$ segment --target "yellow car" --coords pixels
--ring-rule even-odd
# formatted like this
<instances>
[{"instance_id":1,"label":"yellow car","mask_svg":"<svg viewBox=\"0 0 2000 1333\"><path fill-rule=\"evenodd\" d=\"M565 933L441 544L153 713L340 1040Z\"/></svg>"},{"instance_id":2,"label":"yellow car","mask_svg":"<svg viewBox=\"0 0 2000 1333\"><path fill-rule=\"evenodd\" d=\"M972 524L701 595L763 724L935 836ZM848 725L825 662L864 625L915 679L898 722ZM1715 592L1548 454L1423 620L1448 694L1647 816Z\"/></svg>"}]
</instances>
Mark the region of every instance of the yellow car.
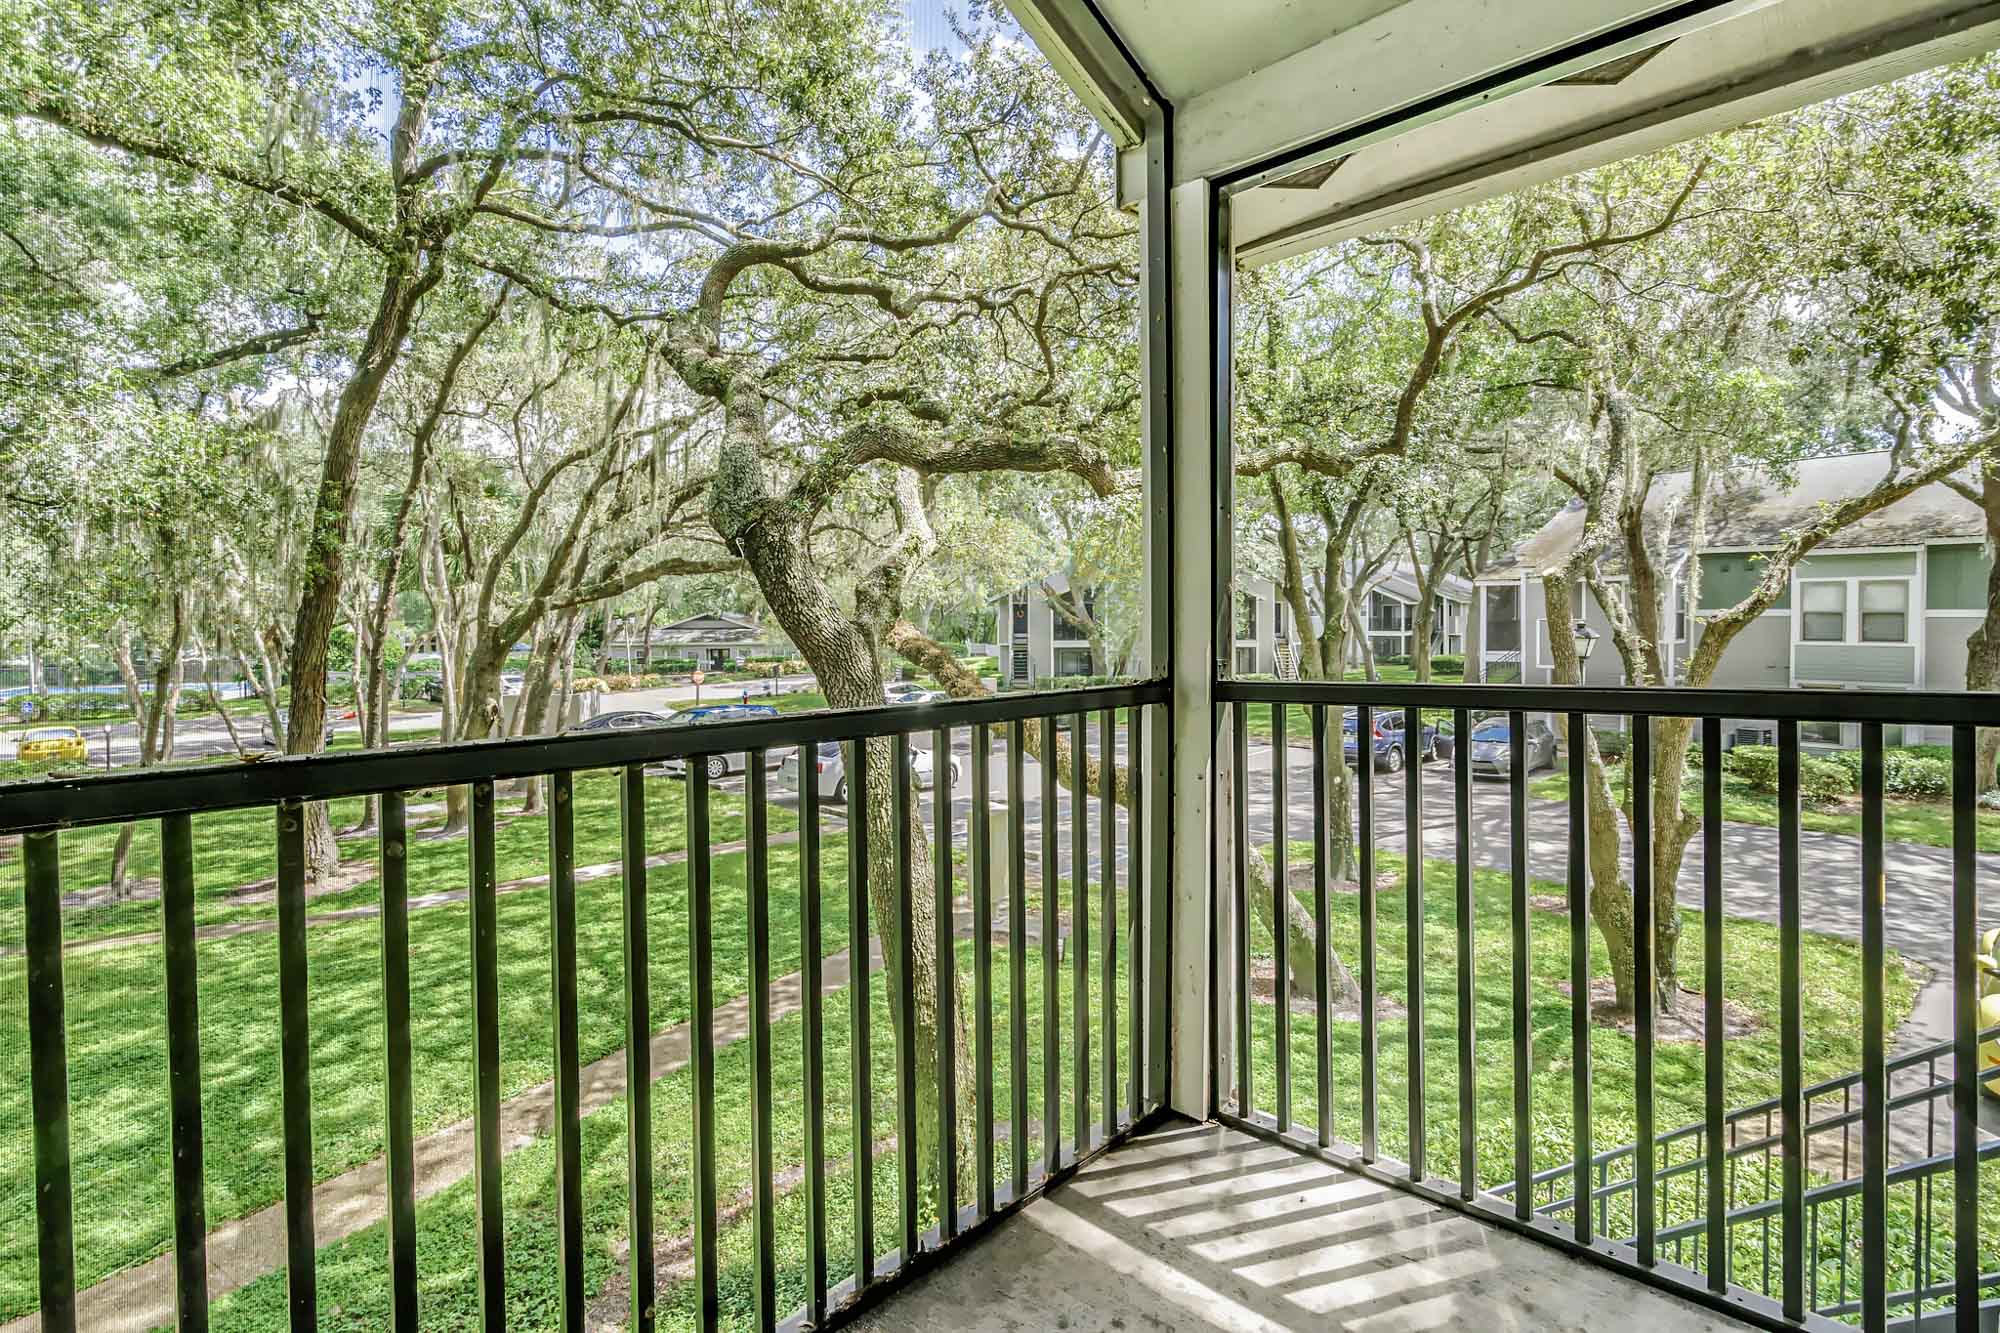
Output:
<instances>
[{"instance_id":1,"label":"yellow car","mask_svg":"<svg viewBox=\"0 0 2000 1333\"><path fill-rule=\"evenodd\" d=\"M87 762L86 741L81 731L73 727L46 727L28 731L21 736L16 757L23 762L62 760Z\"/></svg>"},{"instance_id":2,"label":"yellow car","mask_svg":"<svg viewBox=\"0 0 2000 1333\"><path fill-rule=\"evenodd\" d=\"M1985 932L1981 939L1980 952L1976 957L1980 975L1980 996L1977 1021L1982 1034L2000 1027L2000 927ZM1989 1071L2000 1069L2000 1039L1982 1041L1980 1048L1981 1091L1990 1096L2000 1097L2000 1076L1984 1077Z\"/></svg>"}]
</instances>

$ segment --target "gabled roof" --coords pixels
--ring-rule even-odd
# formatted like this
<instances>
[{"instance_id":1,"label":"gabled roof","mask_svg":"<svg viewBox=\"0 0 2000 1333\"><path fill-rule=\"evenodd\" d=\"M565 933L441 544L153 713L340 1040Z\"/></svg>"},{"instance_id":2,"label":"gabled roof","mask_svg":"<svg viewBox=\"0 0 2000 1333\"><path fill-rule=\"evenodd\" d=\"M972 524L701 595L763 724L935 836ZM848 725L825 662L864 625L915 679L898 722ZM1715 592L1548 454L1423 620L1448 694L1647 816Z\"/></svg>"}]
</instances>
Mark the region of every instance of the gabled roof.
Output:
<instances>
[{"instance_id":1,"label":"gabled roof","mask_svg":"<svg viewBox=\"0 0 2000 1333\"><path fill-rule=\"evenodd\" d=\"M774 642L776 636L763 628L756 618L735 613L718 611L699 614L653 629L650 642L661 645L726 644L761 644ZM622 622L612 637L615 642L624 643L640 639L640 624L633 619Z\"/></svg>"},{"instance_id":2,"label":"gabled roof","mask_svg":"<svg viewBox=\"0 0 2000 1333\"><path fill-rule=\"evenodd\" d=\"M1797 464L1794 484L1784 489L1762 469L1738 469L1711 477L1708 531L1703 550L1761 550L1773 548L1827 505L1867 492L1888 474L1891 456L1885 451L1809 459ZM1919 545L1942 540L1982 540L1985 522L1978 506L1941 483L1934 483L1832 534L1817 550L1848 551ZM1564 563L1583 538L1584 512L1581 500L1573 500L1528 538L1477 573L1480 580L1536 575ZM1690 473L1676 472L1656 478L1646 504L1649 524L1672 524L1666 538L1669 563L1677 563L1688 553ZM1616 551L1599 556L1599 569L1616 574L1624 565Z\"/></svg>"},{"instance_id":3,"label":"gabled roof","mask_svg":"<svg viewBox=\"0 0 2000 1333\"><path fill-rule=\"evenodd\" d=\"M1405 603L1414 603L1418 597L1419 580L1407 562L1399 562L1385 567L1370 580L1367 591L1381 590ZM1454 574L1447 574L1441 581L1437 591L1439 595L1454 601L1469 601L1472 590L1471 581Z\"/></svg>"}]
</instances>

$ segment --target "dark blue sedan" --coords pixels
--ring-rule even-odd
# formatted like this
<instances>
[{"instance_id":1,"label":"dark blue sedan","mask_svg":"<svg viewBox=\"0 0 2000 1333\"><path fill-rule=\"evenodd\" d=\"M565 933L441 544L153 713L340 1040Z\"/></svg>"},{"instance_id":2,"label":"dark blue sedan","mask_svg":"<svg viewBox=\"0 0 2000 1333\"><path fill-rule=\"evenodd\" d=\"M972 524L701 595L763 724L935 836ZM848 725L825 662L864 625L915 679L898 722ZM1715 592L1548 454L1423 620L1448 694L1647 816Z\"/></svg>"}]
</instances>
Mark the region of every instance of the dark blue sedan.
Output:
<instances>
[{"instance_id":1,"label":"dark blue sedan","mask_svg":"<svg viewBox=\"0 0 2000 1333\"><path fill-rule=\"evenodd\" d=\"M674 713L665 725L672 727L713 724L743 720L777 718L780 712L773 706L733 703L692 708ZM717 779L730 773L743 771L746 762L744 752L707 755L704 760L707 777ZM673 758L664 767L670 775L682 775L685 771L685 761Z\"/></svg>"},{"instance_id":2,"label":"dark blue sedan","mask_svg":"<svg viewBox=\"0 0 2000 1333\"><path fill-rule=\"evenodd\" d=\"M1388 772L1399 772L1408 761L1412 747L1404 729L1405 717L1400 711L1376 713L1372 719L1372 743L1373 761L1376 768ZM1357 715L1349 714L1344 721L1344 759L1350 764L1357 763L1359 750ZM1419 762L1427 762L1437 756L1438 731L1434 725L1425 724L1415 748Z\"/></svg>"}]
</instances>

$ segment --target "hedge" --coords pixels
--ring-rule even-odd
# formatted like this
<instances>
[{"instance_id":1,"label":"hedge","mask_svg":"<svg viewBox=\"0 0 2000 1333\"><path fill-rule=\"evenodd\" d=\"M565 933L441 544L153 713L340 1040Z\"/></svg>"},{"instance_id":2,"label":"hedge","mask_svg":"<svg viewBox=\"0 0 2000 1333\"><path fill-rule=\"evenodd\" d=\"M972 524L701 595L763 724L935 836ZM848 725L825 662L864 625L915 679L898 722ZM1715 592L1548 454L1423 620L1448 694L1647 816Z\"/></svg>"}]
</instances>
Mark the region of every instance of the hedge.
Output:
<instances>
[{"instance_id":1,"label":"hedge","mask_svg":"<svg viewBox=\"0 0 2000 1333\"><path fill-rule=\"evenodd\" d=\"M1429 662L1433 673L1463 675L1466 660L1462 654L1449 654L1447 655L1434 655Z\"/></svg>"},{"instance_id":2,"label":"hedge","mask_svg":"<svg viewBox=\"0 0 2000 1333\"><path fill-rule=\"evenodd\" d=\"M1837 760L1802 754L1799 758L1799 786L1801 800L1807 804L1820 805L1831 803L1856 791L1856 781L1846 764ZM1752 789L1773 794L1778 790L1778 751L1774 746L1754 745L1738 745L1728 752L1724 768L1748 782Z\"/></svg>"}]
</instances>

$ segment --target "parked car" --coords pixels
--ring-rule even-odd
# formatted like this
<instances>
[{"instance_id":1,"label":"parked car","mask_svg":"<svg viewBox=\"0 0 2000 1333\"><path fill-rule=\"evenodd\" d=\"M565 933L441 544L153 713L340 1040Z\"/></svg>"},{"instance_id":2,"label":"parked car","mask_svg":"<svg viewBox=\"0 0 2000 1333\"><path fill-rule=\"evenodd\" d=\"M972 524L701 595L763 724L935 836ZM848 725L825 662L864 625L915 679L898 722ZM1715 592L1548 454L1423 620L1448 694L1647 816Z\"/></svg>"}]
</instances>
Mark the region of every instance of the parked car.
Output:
<instances>
[{"instance_id":1,"label":"parked car","mask_svg":"<svg viewBox=\"0 0 2000 1333\"><path fill-rule=\"evenodd\" d=\"M946 691L929 688L913 682L892 682L884 686L885 702L892 705L903 704L917 704L948 700L950 696Z\"/></svg>"},{"instance_id":2,"label":"parked car","mask_svg":"<svg viewBox=\"0 0 2000 1333\"><path fill-rule=\"evenodd\" d=\"M260 725L260 742L266 749L280 749L284 742L284 732L289 729L289 710L281 709L277 711L280 732L274 736L270 720L267 716ZM330 744L334 734L334 715L330 714L324 727L323 742Z\"/></svg>"},{"instance_id":3,"label":"parked car","mask_svg":"<svg viewBox=\"0 0 2000 1333\"><path fill-rule=\"evenodd\" d=\"M524 687L524 677L522 673L505 673L500 677L501 693L504 698L519 695Z\"/></svg>"},{"instance_id":4,"label":"parked car","mask_svg":"<svg viewBox=\"0 0 2000 1333\"><path fill-rule=\"evenodd\" d=\"M1473 724L1469 737L1468 768L1473 776L1508 777L1511 771L1511 748L1513 741L1509 719L1504 716L1484 718ZM1538 718L1530 718L1524 724L1525 742L1524 767L1529 773L1556 762L1557 738L1547 722Z\"/></svg>"},{"instance_id":5,"label":"parked car","mask_svg":"<svg viewBox=\"0 0 2000 1333\"><path fill-rule=\"evenodd\" d=\"M642 710L620 710L603 713L567 728L569 733L589 733L620 730L631 730L669 725L677 714L670 711Z\"/></svg>"},{"instance_id":6,"label":"parked car","mask_svg":"<svg viewBox=\"0 0 2000 1333\"><path fill-rule=\"evenodd\" d=\"M88 762L86 740L78 728L67 726L37 728L24 733L19 740L16 758L23 762L40 762L60 760Z\"/></svg>"},{"instance_id":7,"label":"parked car","mask_svg":"<svg viewBox=\"0 0 2000 1333\"><path fill-rule=\"evenodd\" d=\"M705 725L762 718L776 718L779 714L777 708L767 705L750 705L737 703L697 707L674 713L664 725L673 726ZM705 770L710 780L722 778L730 773L744 771L746 764L744 751L710 755L705 757ZM663 767L671 776L684 776L686 769L686 760L670 758Z\"/></svg>"},{"instance_id":8,"label":"parked car","mask_svg":"<svg viewBox=\"0 0 2000 1333\"><path fill-rule=\"evenodd\" d=\"M1401 771L1409 759L1412 747L1416 750L1419 762L1428 762L1438 756L1438 728L1426 722L1414 748L1404 731L1405 717L1400 711L1380 711L1372 718L1372 751L1374 766L1381 771L1394 772ZM1344 719L1344 759L1351 764L1358 762L1358 717L1351 714Z\"/></svg>"},{"instance_id":9,"label":"parked car","mask_svg":"<svg viewBox=\"0 0 2000 1333\"><path fill-rule=\"evenodd\" d=\"M818 793L822 799L840 803L847 802L848 792L842 743L835 741L818 742L814 761ZM911 752L912 779L921 790L932 787L934 772L932 750L913 748ZM799 751L795 749L783 759L779 771L780 785L795 790L800 790ZM954 754L949 761L949 782L953 791L962 788L964 781L963 767L958 757ZM877 779L870 765L871 782Z\"/></svg>"},{"instance_id":10,"label":"parked car","mask_svg":"<svg viewBox=\"0 0 2000 1333\"><path fill-rule=\"evenodd\" d=\"M413 691L424 700L433 703L442 704L445 700L445 688L442 676L422 676L406 682L405 689L406 694Z\"/></svg>"}]
</instances>

